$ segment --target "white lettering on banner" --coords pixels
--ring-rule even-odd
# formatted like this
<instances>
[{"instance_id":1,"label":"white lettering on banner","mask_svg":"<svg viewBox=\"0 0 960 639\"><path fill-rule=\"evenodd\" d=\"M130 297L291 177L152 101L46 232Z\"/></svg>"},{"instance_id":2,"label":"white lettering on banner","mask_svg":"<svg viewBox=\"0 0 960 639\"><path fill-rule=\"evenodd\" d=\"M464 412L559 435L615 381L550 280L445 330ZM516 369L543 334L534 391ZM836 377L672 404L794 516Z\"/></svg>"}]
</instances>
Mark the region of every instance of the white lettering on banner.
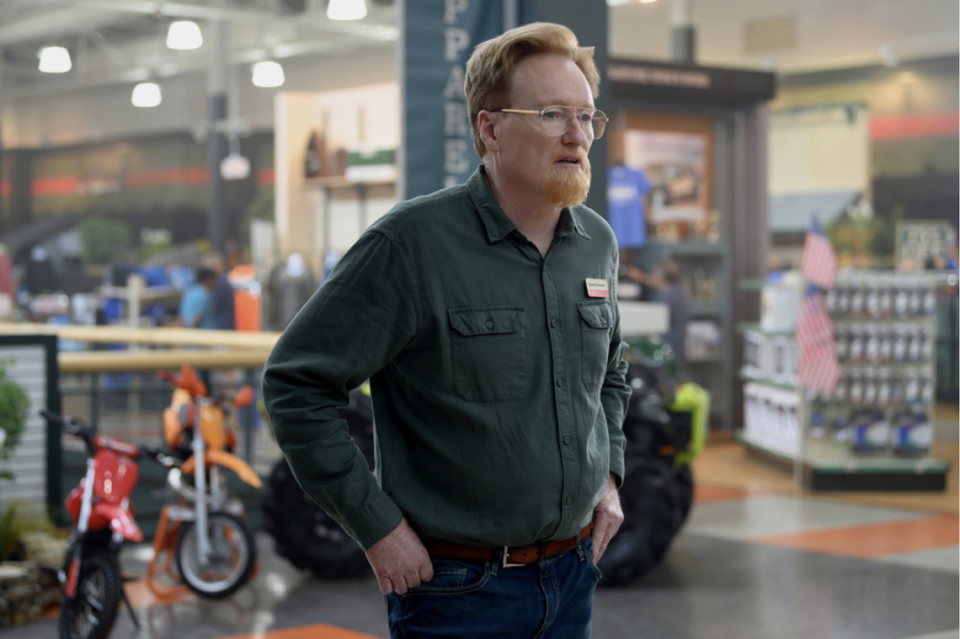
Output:
<instances>
[{"instance_id":1,"label":"white lettering on banner","mask_svg":"<svg viewBox=\"0 0 960 639\"><path fill-rule=\"evenodd\" d=\"M447 28L445 31L445 60L449 62L457 62L461 53L470 45L469 33L465 30L460 28Z\"/></svg>"},{"instance_id":2,"label":"white lettering on banner","mask_svg":"<svg viewBox=\"0 0 960 639\"><path fill-rule=\"evenodd\" d=\"M444 134L448 136L457 136L462 137L469 134L466 109L466 105L461 102L455 102L449 101L445 103L445 121Z\"/></svg>"},{"instance_id":3,"label":"white lettering on banner","mask_svg":"<svg viewBox=\"0 0 960 639\"><path fill-rule=\"evenodd\" d=\"M465 99L464 83L465 79L465 71L463 65L455 65L451 67L446 86L443 94L446 99L456 98Z\"/></svg>"},{"instance_id":4,"label":"white lettering on banner","mask_svg":"<svg viewBox=\"0 0 960 639\"><path fill-rule=\"evenodd\" d=\"M444 28L445 48L444 61L452 62L443 93L444 100L444 129L443 186L446 188L462 182L462 177L470 168L469 144L470 126L464 90L465 66L463 58L470 45L470 33L462 27L460 20L469 7L469 0L445 0L443 22L448 26Z\"/></svg>"},{"instance_id":5,"label":"white lettering on banner","mask_svg":"<svg viewBox=\"0 0 960 639\"><path fill-rule=\"evenodd\" d=\"M458 16L466 10L468 5L468 0L446 0L445 7L444 22L447 24L454 24L456 21Z\"/></svg>"},{"instance_id":6,"label":"white lettering on banner","mask_svg":"<svg viewBox=\"0 0 960 639\"><path fill-rule=\"evenodd\" d=\"M467 171L469 167L467 142L463 139L452 138L445 141L445 164L444 168L445 172L457 174ZM451 178L456 176L447 176Z\"/></svg>"}]
</instances>

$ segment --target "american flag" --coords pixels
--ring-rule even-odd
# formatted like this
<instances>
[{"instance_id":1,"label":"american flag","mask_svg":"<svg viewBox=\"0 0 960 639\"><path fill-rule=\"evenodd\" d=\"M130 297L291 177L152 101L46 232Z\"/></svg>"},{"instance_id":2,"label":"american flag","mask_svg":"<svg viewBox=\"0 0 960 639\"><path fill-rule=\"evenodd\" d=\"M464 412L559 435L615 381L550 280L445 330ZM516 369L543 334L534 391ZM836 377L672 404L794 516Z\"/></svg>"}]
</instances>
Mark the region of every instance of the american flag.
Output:
<instances>
[{"instance_id":1,"label":"american flag","mask_svg":"<svg viewBox=\"0 0 960 639\"><path fill-rule=\"evenodd\" d=\"M822 234L816 214L814 215L811 224L811 228L806 237L800 261L801 275L809 282L821 288L832 288L837 269L837 260L829 240Z\"/></svg>"},{"instance_id":2,"label":"american flag","mask_svg":"<svg viewBox=\"0 0 960 639\"><path fill-rule=\"evenodd\" d=\"M811 284L802 304L796 330L796 335L799 348L798 379L801 385L822 395L832 395L842 373L836 357L836 346L832 323L822 294Z\"/></svg>"}]
</instances>

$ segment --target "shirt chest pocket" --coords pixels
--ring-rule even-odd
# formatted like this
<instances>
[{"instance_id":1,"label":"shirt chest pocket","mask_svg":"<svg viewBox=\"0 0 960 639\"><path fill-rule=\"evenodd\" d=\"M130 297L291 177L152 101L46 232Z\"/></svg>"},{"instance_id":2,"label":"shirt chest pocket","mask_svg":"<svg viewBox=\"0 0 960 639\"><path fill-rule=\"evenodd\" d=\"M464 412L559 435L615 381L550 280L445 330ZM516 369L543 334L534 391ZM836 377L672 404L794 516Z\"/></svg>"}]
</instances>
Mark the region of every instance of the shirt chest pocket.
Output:
<instances>
[{"instance_id":1,"label":"shirt chest pocket","mask_svg":"<svg viewBox=\"0 0 960 639\"><path fill-rule=\"evenodd\" d=\"M530 382L529 365L527 354L527 316L523 307L497 307L450 309L448 315L451 332L451 347L453 378L455 389L460 396L469 401L508 401L520 399L527 396Z\"/></svg>"},{"instance_id":2,"label":"shirt chest pocket","mask_svg":"<svg viewBox=\"0 0 960 639\"><path fill-rule=\"evenodd\" d=\"M613 313L609 302L604 301L584 301L577 304L580 317L581 341L581 370L583 383L588 392L596 392L600 390L605 376L609 354L611 331L613 327Z\"/></svg>"}]
</instances>

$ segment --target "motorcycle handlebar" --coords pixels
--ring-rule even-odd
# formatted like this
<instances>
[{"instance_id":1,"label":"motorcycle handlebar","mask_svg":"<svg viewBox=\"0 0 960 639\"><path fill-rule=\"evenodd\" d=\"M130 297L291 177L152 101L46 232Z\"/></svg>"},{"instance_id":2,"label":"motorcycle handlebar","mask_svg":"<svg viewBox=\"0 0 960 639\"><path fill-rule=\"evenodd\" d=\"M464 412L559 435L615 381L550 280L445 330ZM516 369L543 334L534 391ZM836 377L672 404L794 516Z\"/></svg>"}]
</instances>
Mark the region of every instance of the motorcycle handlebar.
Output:
<instances>
[{"instance_id":1,"label":"motorcycle handlebar","mask_svg":"<svg viewBox=\"0 0 960 639\"><path fill-rule=\"evenodd\" d=\"M48 410L44 409L38 412L51 423L58 425L62 430L83 440L88 450L92 455L95 450L94 442L95 432L88 425L78 418L74 417L67 418Z\"/></svg>"},{"instance_id":2,"label":"motorcycle handlebar","mask_svg":"<svg viewBox=\"0 0 960 639\"><path fill-rule=\"evenodd\" d=\"M181 461L167 454L164 449L150 447L148 446L140 446L140 456L149 458L154 461L167 468L171 468L179 464Z\"/></svg>"}]
</instances>

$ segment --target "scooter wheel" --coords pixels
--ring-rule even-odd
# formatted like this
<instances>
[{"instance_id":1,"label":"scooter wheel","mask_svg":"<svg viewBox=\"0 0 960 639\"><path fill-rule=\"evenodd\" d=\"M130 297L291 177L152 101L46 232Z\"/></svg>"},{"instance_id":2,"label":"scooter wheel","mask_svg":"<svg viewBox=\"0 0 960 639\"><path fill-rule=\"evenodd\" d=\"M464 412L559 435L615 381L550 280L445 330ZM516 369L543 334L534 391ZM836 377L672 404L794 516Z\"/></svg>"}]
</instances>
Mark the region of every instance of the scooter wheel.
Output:
<instances>
[{"instance_id":1,"label":"scooter wheel","mask_svg":"<svg viewBox=\"0 0 960 639\"><path fill-rule=\"evenodd\" d=\"M115 621L122 593L122 581L116 555L85 548L81 561L74 597L62 596L59 623L60 639L105 639L109 634ZM69 574L70 566L77 551L77 546L73 545L68 551L65 560L65 571Z\"/></svg>"},{"instance_id":2,"label":"scooter wheel","mask_svg":"<svg viewBox=\"0 0 960 639\"><path fill-rule=\"evenodd\" d=\"M228 513L215 512L207 514L207 528L210 545L210 553L205 562L201 561L199 550L198 528L193 521L182 528L176 548L176 565L182 579L189 589L201 597L211 599L223 598L232 594L247 582L252 574L256 563L256 545L252 534L242 520Z\"/></svg>"}]
</instances>

